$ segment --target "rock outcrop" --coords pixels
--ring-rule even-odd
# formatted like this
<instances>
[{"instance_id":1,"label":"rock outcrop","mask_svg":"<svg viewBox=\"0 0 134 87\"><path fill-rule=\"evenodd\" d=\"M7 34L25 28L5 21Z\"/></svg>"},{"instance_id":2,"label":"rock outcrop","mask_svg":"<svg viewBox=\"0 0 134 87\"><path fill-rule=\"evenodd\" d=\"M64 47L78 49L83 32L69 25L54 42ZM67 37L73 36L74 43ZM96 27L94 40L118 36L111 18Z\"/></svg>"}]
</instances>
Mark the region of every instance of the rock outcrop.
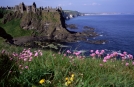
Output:
<instances>
[{"instance_id":1,"label":"rock outcrop","mask_svg":"<svg viewBox=\"0 0 134 87\"><path fill-rule=\"evenodd\" d=\"M62 11L50 12L37 11L36 13L32 12L26 13L28 12L22 12L24 13L18 12L11 12L13 11L9 12L3 17L2 23L4 24L10 21L15 19L19 19L20 21L20 25L17 25L21 27L21 29L27 30L31 30L32 32L32 34L28 36L19 37L15 38L12 39L13 44L18 45L23 45L27 43L34 44L34 42L38 41L42 42L47 41L64 42L74 42L82 40L86 41L87 37L94 37L99 35L95 32L94 33L94 29L87 26L84 27L85 31L81 32L74 32L67 30L64 17L63 16ZM91 42L90 40L90 43L97 43L102 42L104 41L95 42Z\"/></svg>"}]
</instances>

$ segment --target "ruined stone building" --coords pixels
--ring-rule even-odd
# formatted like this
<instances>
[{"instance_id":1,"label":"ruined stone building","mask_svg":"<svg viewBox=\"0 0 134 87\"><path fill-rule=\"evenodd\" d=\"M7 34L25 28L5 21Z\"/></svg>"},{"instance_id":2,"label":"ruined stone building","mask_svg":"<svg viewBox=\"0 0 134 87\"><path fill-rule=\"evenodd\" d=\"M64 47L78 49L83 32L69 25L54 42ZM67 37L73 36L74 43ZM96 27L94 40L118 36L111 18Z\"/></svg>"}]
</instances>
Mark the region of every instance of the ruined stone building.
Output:
<instances>
[{"instance_id":1,"label":"ruined stone building","mask_svg":"<svg viewBox=\"0 0 134 87\"><path fill-rule=\"evenodd\" d=\"M38 11L52 12L60 11L63 9L61 7L57 7L55 8L49 7L49 6L44 8L42 7L38 8L37 9L36 4L34 1L32 5L28 6L26 6L23 2L18 5L13 6L15 7L7 7L9 6L5 7L0 7L0 9L3 9L15 11L20 11L22 14L25 10L27 13L31 12L36 13L38 9Z\"/></svg>"}]
</instances>

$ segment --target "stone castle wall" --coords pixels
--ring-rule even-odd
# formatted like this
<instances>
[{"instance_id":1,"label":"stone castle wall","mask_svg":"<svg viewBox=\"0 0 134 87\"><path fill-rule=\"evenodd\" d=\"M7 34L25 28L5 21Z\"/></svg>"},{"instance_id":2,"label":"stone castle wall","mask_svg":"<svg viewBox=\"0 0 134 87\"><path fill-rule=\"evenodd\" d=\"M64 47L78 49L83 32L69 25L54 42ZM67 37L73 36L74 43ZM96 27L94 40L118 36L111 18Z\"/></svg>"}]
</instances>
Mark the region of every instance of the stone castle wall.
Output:
<instances>
[{"instance_id":1,"label":"stone castle wall","mask_svg":"<svg viewBox=\"0 0 134 87\"><path fill-rule=\"evenodd\" d=\"M60 7L53 8L48 6L49 7L42 8L44 7L37 8L35 2L33 2L33 5L27 6L22 2L23 3L18 4L20 5L15 5L14 7L10 7L6 6L8 7L2 7L1 5L0 9L3 9L15 11L20 11L22 14L25 10L27 13L32 12L36 13L38 11L53 12L60 11L63 9Z\"/></svg>"}]
</instances>

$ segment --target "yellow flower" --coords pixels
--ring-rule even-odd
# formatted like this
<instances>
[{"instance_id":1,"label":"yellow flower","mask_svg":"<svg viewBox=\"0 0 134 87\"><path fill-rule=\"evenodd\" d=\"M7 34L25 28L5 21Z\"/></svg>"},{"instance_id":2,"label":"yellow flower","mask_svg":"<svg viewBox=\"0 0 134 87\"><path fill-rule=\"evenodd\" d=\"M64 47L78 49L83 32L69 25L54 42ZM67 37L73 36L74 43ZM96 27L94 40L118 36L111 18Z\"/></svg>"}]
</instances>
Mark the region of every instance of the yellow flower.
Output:
<instances>
[{"instance_id":1,"label":"yellow flower","mask_svg":"<svg viewBox=\"0 0 134 87\"><path fill-rule=\"evenodd\" d=\"M42 79L38 82L41 84L45 83L45 79Z\"/></svg>"},{"instance_id":2,"label":"yellow flower","mask_svg":"<svg viewBox=\"0 0 134 87\"><path fill-rule=\"evenodd\" d=\"M70 80L72 83L74 79L74 77L71 77Z\"/></svg>"},{"instance_id":3,"label":"yellow flower","mask_svg":"<svg viewBox=\"0 0 134 87\"><path fill-rule=\"evenodd\" d=\"M71 77L74 77L74 74L72 74Z\"/></svg>"},{"instance_id":4,"label":"yellow flower","mask_svg":"<svg viewBox=\"0 0 134 87\"><path fill-rule=\"evenodd\" d=\"M70 79L67 77L66 76L65 81L68 81Z\"/></svg>"},{"instance_id":5,"label":"yellow flower","mask_svg":"<svg viewBox=\"0 0 134 87\"><path fill-rule=\"evenodd\" d=\"M66 81L65 84L65 86L68 86L69 85Z\"/></svg>"},{"instance_id":6,"label":"yellow flower","mask_svg":"<svg viewBox=\"0 0 134 87\"><path fill-rule=\"evenodd\" d=\"M71 84L71 81L67 81L68 85Z\"/></svg>"}]
</instances>

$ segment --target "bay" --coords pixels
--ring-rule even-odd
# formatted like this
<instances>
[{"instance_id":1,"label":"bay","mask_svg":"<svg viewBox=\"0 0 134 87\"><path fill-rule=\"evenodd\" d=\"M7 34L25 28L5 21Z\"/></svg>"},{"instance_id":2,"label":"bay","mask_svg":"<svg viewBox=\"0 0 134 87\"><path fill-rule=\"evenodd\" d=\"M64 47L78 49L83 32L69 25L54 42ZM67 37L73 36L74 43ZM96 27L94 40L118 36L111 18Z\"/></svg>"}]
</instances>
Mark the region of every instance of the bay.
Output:
<instances>
[{"instance_id":1,"label":"bay","mask_svg":"<svg viewBox=\"0 0 134 87\"><path fill-rule=\"evenodd\" d=\"M93 38L88 38L90 39L103 40L107 40L108 42L104 44L90 44L83 41L81 41L74 43L64 43L64 45L67 45L71 47L66 49L75 50L85 50L87 51L86 55L88 55L88 52L91 50L102 50L104 49L108 51L118 51L123 52L125 51L129 53L130 54L134 55L134 15L92 15L88 16L80 16L66 21L66 24L74 24L79 28L71 31L75 31L80 32L84 30L83 27L86 26L92 27L96 29L94 30L100 34L100 36Z\"/></svg>"}]
</instances>

